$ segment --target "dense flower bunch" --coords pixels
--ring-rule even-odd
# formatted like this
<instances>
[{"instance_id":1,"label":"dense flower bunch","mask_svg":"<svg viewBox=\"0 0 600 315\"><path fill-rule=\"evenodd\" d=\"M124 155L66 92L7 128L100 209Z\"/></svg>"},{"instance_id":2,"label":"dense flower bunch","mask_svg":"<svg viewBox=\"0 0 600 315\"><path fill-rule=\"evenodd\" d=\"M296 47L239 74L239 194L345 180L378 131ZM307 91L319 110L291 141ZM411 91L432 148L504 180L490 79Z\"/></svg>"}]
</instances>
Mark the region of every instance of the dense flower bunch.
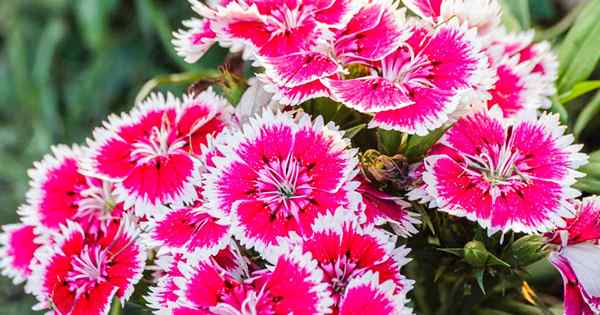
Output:
<instances>
[{"instance_id":1,"label":"dense flower bunch","mask_svg":"<svg viewBox=\"0 0 600 315\"><path fill-rule=\"evenodd\" d=\"M25 289L40 301L36 308L55 314L107 314L114 300L124 303L144 284L151 283L143 301L157 314L365 314L413 314L409 296L414 283L401 272L412 256L406 241L422 229L413 206L417 204L478 223L489 234L525 233L541 235L552 252L550 260L563 275L566 314L592 314L600 311L600 266L600 202L598 197L576 198L581 194L571 187L582 174L575 171L588 161L555 115L538 112L549 106L558 64L547 43L533 43L533 33L510 33L500 25L501 9L495 0L404 0L405 9L392 0L264 1L191 1L197 17L184 22L186 29L175 32L174 47L188 62L196 62L215 42L240 54L260 70L235 107L212 88L180 97L155 93L123 115L111 115L83 146L57 146L30 170L31 183L24 205L18 210L22 223L5 226L0 239L0 268L17 283L27 280ZM444 134L421 158L410 165L403 157L369 156L371 147L353 145L350 134L328 119L302 111L302 104L323 97L369 121L367 126L421 137L441 130Z\"/></svg>"}]
</instances>

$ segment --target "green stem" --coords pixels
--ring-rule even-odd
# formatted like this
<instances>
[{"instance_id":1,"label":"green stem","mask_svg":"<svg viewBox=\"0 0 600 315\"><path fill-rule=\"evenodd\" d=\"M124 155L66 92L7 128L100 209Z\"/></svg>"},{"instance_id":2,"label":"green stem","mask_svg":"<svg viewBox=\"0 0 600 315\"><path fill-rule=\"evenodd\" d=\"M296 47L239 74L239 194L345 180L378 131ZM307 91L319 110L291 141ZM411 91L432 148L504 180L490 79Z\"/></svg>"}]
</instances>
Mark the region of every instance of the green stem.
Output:
<instances>
[{"instance_id":1,"label":"green stem","mask_svg":"<svg viewBox=\"0 0 600 315\"><path fill-rule=\"evenodd\" d=\"M111 309L109 314L112 315L121 315L122 311L122 307L120 301L117 297L114 297L114 298L112 302Z\"/></svg>"},{"instance_id":2,"label":"green stem","mask_svg":"<svg viewBox=\"0 0 600 315\"><path fill-rule=\"evenodd\" d=\"M135 100L135 104L138 104L156 88L162 85L169 84L173 84L192 83L201 80L217 80L219 77L219 73L214 71L203 71L201 72L189 72L173 74L163 75L158 76L146 82L142 87L137 95Z\"/></svg>"}]
</instances>

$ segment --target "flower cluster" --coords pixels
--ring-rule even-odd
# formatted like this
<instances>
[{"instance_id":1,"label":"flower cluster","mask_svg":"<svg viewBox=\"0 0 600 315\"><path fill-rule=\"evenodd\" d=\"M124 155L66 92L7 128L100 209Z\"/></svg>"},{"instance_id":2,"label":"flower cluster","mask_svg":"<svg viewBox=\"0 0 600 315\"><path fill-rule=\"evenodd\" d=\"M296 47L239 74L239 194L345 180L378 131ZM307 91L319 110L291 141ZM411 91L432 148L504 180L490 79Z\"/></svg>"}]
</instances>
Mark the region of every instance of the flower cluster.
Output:
<instances>
[{"instance_id":1,"label":"flower cluster","mask_svg":"<svg viewBox=\"0 0 600 315\"><path fill-rule=\"evenodd\" d=\"M496 0L403 0L404 6L390 0L209 1L209 5L192 0L192 8L200 17L183 22L186 29L175 32L173 42L178 54L195 63L215 42L239 53L260 69L235 107L212 88L180 97L155 93L126 113L110 116L82 146L57 146L30 170L31 183L24 205L18 210L22 223L5 226L0 238L0 268L17 283L27 280L25 290L37 296L39 309L49 309L52 314L107 314L113 301L126 302L140 283L152 283L143 301L157 314L355 314L413 314L409 294L414 283L401 272L410 259L406 239L419 232L419 220L409 200L455 217L465 217L489 232L542 234L554 250L549 259L564 276L566 314L590 314L600 311L599 267L600 251L600 202L597 196L578 200L580 192L571 187L582 174L576 170L588 161L555 115L538 111L549 106L557 73L557 62L548 43L533 43L533 33L510 33L500 25L501 9ZM323 97L366 120L370 129L392 130L410 138L442 131L444 136L402 174L394 158L376 160L380 167L363 162L368 147L356 145L334 121L302 111L304 102ZM381 184L385 180L396 181L391 189Z\"/></svg>"}]
</instances>

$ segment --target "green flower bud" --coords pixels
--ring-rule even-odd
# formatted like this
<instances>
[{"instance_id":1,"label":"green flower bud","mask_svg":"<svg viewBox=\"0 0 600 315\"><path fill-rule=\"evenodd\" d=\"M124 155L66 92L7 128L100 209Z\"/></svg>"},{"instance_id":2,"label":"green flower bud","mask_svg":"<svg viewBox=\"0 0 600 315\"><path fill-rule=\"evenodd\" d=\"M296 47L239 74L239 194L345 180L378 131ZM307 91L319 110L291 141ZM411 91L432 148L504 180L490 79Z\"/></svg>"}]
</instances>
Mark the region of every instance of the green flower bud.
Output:
<instances>
[{"instance_id":1,"label":"green flower bud","mask_svg":"<svg viewBox=\"0 0 600 315\"><path fill-rule=\"evenodd\" d=\"M528 235L520 238L513 243L510 249L510 253L509 258L513 265L520 266L524 267L534 263L546 257L548 252L544 248L545 242L543 237L538 235Z\"/></svg>"},{"instance_id":2,"label":"green flower bud","mask_svg":"<svg viewBox=\"0 0 600 315\"><path fill-rule=\"evenodd\" d=\"M466 262L473 266L477 268L492 267L510 267L510 265L497 257L488 251L483 243L479 241L474 240L467 243L464 247L464 258Z\"/></svg>"}]
</instances>

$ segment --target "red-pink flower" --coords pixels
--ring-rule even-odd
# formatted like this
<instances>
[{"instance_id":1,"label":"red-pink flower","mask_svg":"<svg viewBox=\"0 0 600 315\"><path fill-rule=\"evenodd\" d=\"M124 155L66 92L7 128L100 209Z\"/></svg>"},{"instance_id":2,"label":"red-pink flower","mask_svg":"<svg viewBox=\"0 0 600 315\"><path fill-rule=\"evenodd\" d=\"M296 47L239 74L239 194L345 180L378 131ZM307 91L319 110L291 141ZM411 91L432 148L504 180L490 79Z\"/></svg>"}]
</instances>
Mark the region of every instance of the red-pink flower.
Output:
<instances>
[{"instance_id":1,"label":"red-pink flower","mask_svg":"<svg viewBox=\"0 0 600 315\"><path fill-rule=\"evenodd\" d=\"M565 128L560 126L557 115L544 114L538 119L533 118L514 123L507 123L502 117L499 109L495 108L489 111L473 114L458 121L441 139L441 143L447 147L444 154L428 156L425 161L426 171L423 176L428 191L434 198L440 210L458 216L464 216L487 228L490 232L511 230L521 232L548 231L564 224L562 217L566 217L573 213L573 206L567 201L579 195L578 191L570 187L582 174L574 170L587 162L587 155L578 152L582 145L571 145L573 137L569 135L563 135Z\"/></svg>"},{"instance_id":2,"label":"red-pink flower","mask_svg":"<svg viewBox=\"0 0 600 315\"><path fill-rule=\"evenodd\" d=\"M283 55L258 59L265 68L265 73L260 75L261 79L268 84L266 88L275 93L274 98L285 104L296 105L312 98L330 96L330 91L321 81L325 79L338 80L343 71L342 65L368 63L380 60L398 48L408 36L407 30L404 26L404 10L399 10L395 4L388 0L375 2L365 3L351 19L342 27L333 31L334 35L309 50L299 50Z\"/></svg>"},{"instance_id":3,"label":"red-pink flower","mask_svg":"<svg viewBox=\"0 0 600 315\"><path fill-rule=\"evenodd\" d=\"M462 22L466 23L471 27L476 27L481 34L486 34L498 27L501 21L501 4L496 0L401 0L405 5L415 13L424 19L434 24L440 24L452 19L457 19Z\"/></svg>"},{"instance_id":4,"label":"red-pink flower","mask_svg":"<svg viewBox=\"0 0 600 315\"><path fill-rule=\"evenodd\" d=\"M493 98L487 102L489 108L499 106L502 110L505 117L519 119L524 115L535 113L540 108L547 108L551 105L550 97L556 93L554 82L557 78L558 64L556 56L552 52L548 42L533 43L534 32L518 33L509 33L505 28L499 28L490 34L491 42L486 49L492 66L496 72L498 79L494 87L489 91Z\"/></svg>"},{"instance_id":5,"label":"red-pink flower","mask_svg":"<svg viewBox=\"0 0 600 315\"><path fill-rule=\"evenodd\" d=\"M130 112L119 117L111 116L105 126L94 131L94 140L90 142L90 150L84 166L87 173L115 183L117 201L124 203L125 208L135 207L136 215L147 215L156 211L158 205L165 204L181 205L197 199L196 187L200 182L198 156L209 135L217 135L229 122L229 111L227 102L209 89L194 97L186 96L181 101L170 95L166 97L156 93Z\"/></svg>"},{"instance_id":6,"label":"red-pink flower","mask_svg":"<svg viewBox=\"0 0 600 315\"><path fill-rule=\"evenodd\" d=\"M378 274L368 271L362 275L352 279L348 284L340 300L339 315L364 315L366 311L371 315L386 315L390 314L403 315L408 315L412 314L412 310L406 306L407 301L405 294L398 294L395 290L395 285L391 280L381 283Z\"/></svg>"},{"instance_id":7,"label":"red-pink flower","mask_svg":"<svg viewBox=\"0 0 600 315\"><path fill-rule=\"evenodd\" d=\"M356 223L353 213L341 208L334 213L321 216L315 221L313 233L303 238L293 237L278 248L277 252L285 253L299 247L313 256L324 275L323 279L334 301L334 313L343 303L344 298L348 304L360 303L360 301L350 301L348 296L344 297L344 293L348 291L349 286L352 281L360 278L369 272L377 274L379 284L386 288L391 285L395 296L399 297L405 297L407 292L412 288L412 281L407 279L400 273L400 269L410 260L406 257L410 249L403 247L396 247L396 237L372 226L362 227ZM388 281L392 284L383 285Z\"/></svg>"},{"instance_id":8,"label":"red-pink flower","mask_svg":"<svg viewBox=\"0 0 600 315\"><path fill-rule=\"evenodd\" d=\"M88 188L87 178L79 172L80 162L82 151L78 146L68 147L64 145L59 145L51 148L52 153L48 154L39 162L35 162L33 167L28 173L31 178L29 191L27 193L27 204L20 208L19 214L23 216L24 222L42 230L58 231L60 226L68 220L73 220L78 212L78 205L82 197L81 192Z\"/></svg>"},{"instance_id":9,"label":"red-pink flower","mask_svg":"<svg viewBox=\"0 0 600 315\"><path fill-rule=\"evenodd\" d=\"M11 278L15 284L21 283L30 277L32 271L30 266L34 260L34 253L41 246L36 241L37 236L34 231L34 226L23 224L10 224L2 226L3 231L0 235L0 267L2 274Z\"/></svg>"},{"instance_id":10,"label":"red-pink flower","mask_svg":"<svg viewBox=\"0 0 600 315\"><path fill-rule=\"evenodd\" d=\"M201 2L195 1L192 0L192 9L198 13L203 18L193 18L183 21L184 28L172 33L174 37L172 42L178 55L184 58L185 61L189 63L193 63L200 59L216 41L216 34L212 29L213 20L216 15L214 11Z\"/></svg>"},{"instance_id":11,"label":"red-pink flower","mask_svg":"<svg viewBox=\"0 0 600 315\"><path fill-rule=\"evenodd\" d=\"M194 207L185 207L178 209L165 211L165 214L158 215L150 221L150 241L151 245L159 247L161 252L180 252L189 253L199 257L208 257L214 255L219 251L226 247L230 239L230 231L229 224L226 219L214 217L210 214L199 204Z\"/></svg>"},{"instance_id":12,"label":"red-pink flower","mask_svg":"<svg viewBox=\"0 0 600 315\"><path fill-rule=\"evenodd\" d=\"M261 116L253 119L240 130L225 134L225 139L217 147L221 156L214 156L215 167L209 168L210 172L206 178L204 195L208 211L218 217L230 217L234 236L245 245L261 252L278 243L277 237L287 237L290 232L301 234L310 233L312 223L317 216L345 205L352 211L356 211L361 197L355 192L356 184L352 180L357 173L356 149L349 149L349 140L344 138L333 123L324 124L322 118L311 120L309 116L300 114L295 117L288 113L274 113L267 111Z\"/></svg>"},{"instance_id":13,"label":"red-pink flower","mask_svg":"<svg viewBox=\"0 0 600 315\"><path fill-rule=\"evenodd\" d=\"M374 114L370 126L383 128L423 135L447 122L449 115L455 112L465 96L474 97L485 92L490 82L491 73L488 68L487 59L481 50L481 45L474 29L469 29L451 21L432 29L422 26L409 26L408 31L411 35L405 43L375 66L376 72L368 76L345 80L325 80L335 99L356 110Z\"/></svg>"},{"instance_id":14,"label":"red-pink flower","mask_svg":"<svg viewBox=\"0 0 600 315\"><path fill-rule=\"evenodd\" d=\"M381 225L389 223L397 234L403 236L408 236L417 232L415 225L421 222L417 219L415 214L409 211L410 204L400 198L381 191L375 187L366 179L361 174L358 178L360 185L356 190L361 194L364 206L366 220L363 224L368 225L372 224L377 225Z\"/></svg>"},{"instance_id":15,"label":"red-pink flower","mask_svg":"<svg viewBox=\"0 0 600 315\"><path fill-rule=\"evenodd\" d=\"M133 225L126 219L121 223L116 223L109 226L107 233L97 238L85 233L79 224L69 221L66 225L61 227L61 233L55 244L49 245L39 250L36 255L41 263L33 272L32 281L32 287L36 296L40 302L37 308L51 308L54 314L107 314L114 296L119 298L123 304L133 292L134 286L141 278L145 262L146 254Z\"/></svg>"},{"instance_id":16,"label":"red-pink flower","mask_svg":"<svg viewBox=\"0 0 600 315\"><path fill-rule=\"evenodd\" d=\"M576 209L576 217L567 219L566 227L558 229L550 236L553 243L560 245L559 250L551 254L550 261L560 272L563 278L564 286L564 307L566 315L595 314L600 312L600 286L597 280L600 276L600 266L597 262L600 258L600 197L594 196L574 201Z\"/></svg>"},{"instance_id":17,"label":"red-pink flower","mask_svg":"<svg viewBox=\"0 0 600 315\"><path fill-rule=\"evenodd\" d=\"M235 275L225 271L214 262L206 261L188 260L188 263L178 265L183 277L176 278L175 282L178 286L179 304L183 307L189 308L195 311L189 314L271 314L275 315L294 314L324 314L329 312L331 300L321 280L323 275L309 254L302 254L299 249L279 257L274 265L265 270L256 271L251 277Z\"/></svg>"}]
</instances>

